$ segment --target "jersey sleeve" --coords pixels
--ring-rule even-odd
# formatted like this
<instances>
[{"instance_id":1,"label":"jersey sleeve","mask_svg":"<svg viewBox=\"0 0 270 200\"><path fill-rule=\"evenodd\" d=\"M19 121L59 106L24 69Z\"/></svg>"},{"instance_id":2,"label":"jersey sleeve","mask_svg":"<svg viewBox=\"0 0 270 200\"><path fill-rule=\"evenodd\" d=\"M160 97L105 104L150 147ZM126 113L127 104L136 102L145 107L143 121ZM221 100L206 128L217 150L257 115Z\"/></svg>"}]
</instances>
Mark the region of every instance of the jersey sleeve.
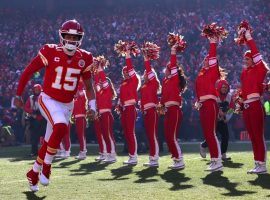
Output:
<instances>
[{"instance_id":1,"label":"jersey sleeve","mask_svg":"<svg viewBox=\"0 0 270 200\"><path fill-rule=\"evenodd\" d=\"M145 68L145 70L147 74L147 76L149 80L153 80L155 77L154 71L153 73L150 63L150 61L148 60L144 62Z\"/></svg>"},{"instance_id":2,"label":"jersey sleeve","mask_svg":"<svg viewBox=\"0 0 270 200\"><path fill-rule=\"evenodd\" d=\"M255 65L255 67L257 67L259 71L259 77L260 81L264 81L263 80L266 74L269 70L269 69L263 62L261 54L260 54L255 42L252 38L251 40L248 40L247 43L251 51L253 61Z\"/></svg>"},{"instance_id":3,"label":"jersey sleeve","mask_svg":"<svg viewBox=\"0 0 270 200\"><path fill-rule=\"evenodd\" d=\"M216 50L217 48L217 44L215 43L210 43L209 52L209 67L217 67L217 60L216 56L217 54L217 50Z\"/></svg>"},{"instance_id":4,"label":"jersey sleeve","mask_svg":"<svg viewBox=\"0 0 270 200\"><path fill-rule=\"evenodd\" d=\"M36 56L31 62L25 69L22 74L19 81L18 87L16 93L16 95L21 96L25 87L27 83L34 73L38 71L45 66L40 56Z\"/></svg>"},{"instance_id":5,"label":"jersey sleeve","mask_svg":"<svg viewBox=\"0 0 270 200\"><path fill-rule=\"evenodd\" d=\"M86 64L87 62L86 66L82 72L82 78L85 80L87 80L91 78L91 75L90 66L93 62L93 57L91 53L86 53L86 58L87 56L86 60Z\"/></svg>"},{"instance_id":6,"label":"jersey sleeve","mask_svg":"<svg viewBox=\"0 0 270 200\"><path fill-rule=\"evenodd\" d=\"M51 44L45 44L40 50L38 53L38 55L41 59L45 67L47 67L49 64L50 60L51 50L55 48L55 45Z\"/></svg>"}]
</instances>

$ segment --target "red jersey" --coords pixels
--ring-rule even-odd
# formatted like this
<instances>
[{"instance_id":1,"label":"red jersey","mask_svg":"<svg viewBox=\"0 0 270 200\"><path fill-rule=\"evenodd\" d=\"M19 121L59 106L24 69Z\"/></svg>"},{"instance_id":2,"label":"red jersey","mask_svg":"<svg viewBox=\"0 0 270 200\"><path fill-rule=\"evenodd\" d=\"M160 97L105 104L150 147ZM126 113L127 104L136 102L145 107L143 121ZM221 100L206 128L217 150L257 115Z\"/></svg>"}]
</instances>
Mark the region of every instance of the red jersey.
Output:
<instances>
[{"instance_id":1,"label":"red jersey","mask_svg":"<svg viewBox=\"0 0 270 200\"><path fill-rule=\"evenodd\" d=\"M209 67L203 67L200 71L197 77L195 82L196 92L198 100L201 100L202 97L205 97L209 95L215 97L217 97L217 94L215 85L218 80L219 80L220 76L219 67L217 62L216 53L216 48L217 44L215 43L210 43L209 56Z\"/></svg>"},{"instance_id":2,"label":"red jersey","mask_svg":"<svg viewBox=\"0 0 270 200\"><path fill-rule=\"evenodd\" d=\"M157 93L159 88L159 83L153 71L151 70L150 61L145 61L145 70L148 77L148 82L145 82L140 89L141 99L141 107L143 111L144 109L144 105L151 103L157 104L158 102L158 97Z\"/></svg>"},{"instance_id":3,"label":"red jersey","mask_svg":"<svg viewBox=\"0 0 270 200\"><path fill-rule=\"evenodd\" d=\"M84 80L90 79L91 75L90 71L86 70L87 67L92 64L93 59L91 53L84 50L78 48L73 56L68 56L64 51L62 45L45 44L38 54L27 67L24 71L20 79L17 91L17 95L21 96L25 86L27 82L34 73L45 67L45 73L43 81L43 90L47 95L60 102L67 103L72 101L76 93L79 80L80 80L81 75Z\"/></svg>"},{"instance_id":4,"label":"red jersey","mask_svg":"<svg viewBox=\"0 0 270 200\"><path fill-rule=\"evenodd\" d=\"M74 118L79 117L85 117L86 113L86 98L87 100L85 92L84 84L83 82L79 82L78 89L76 94L74 98L74 104L73 115L76 117Z\"/></svg>"},{"instance_id":5,"label":"red jersey","mask_svg":"<svg viewBox=\"0 0 270 200\"><path fill-rule=\"evenodd\" d=\"M120 86L120 101L123 106L125 102L126 101L130 100L135 99L136 102L138 100L137 89L139 81L135 73L135 71L133 67L132 62L130 58L129 58L127 59L126 60L127 68L130 78L123 80Z\"/></svg>"},{"instance_id":6,"label":"red jersey","mask_svg":"<svg viewBox=\"0 0 270 200\"><path fill-rule=\"evenodd\" d=\"M163 79L162 86L161 100L161 104L164 104L169 101L173 101L177 102L181 105L182 98L181 95L182 88L180 86L180 81L177 70L176 63L176 56L177 55L173 54L171 56L169 68L171 73L169 77L167 79L166 77Z\"/></svg>"},{"instance_id":7,"label":"red jersey","mask_svg":"<svg viewBox=\"0 0 270 200\"><path fill-rule=\"evenodd\" d=\"M262 58L257 48L254 39L247 41L247 43L250 48L253 59L254 65L250 67L242 69L241 79L242 95L242 96L244 100L246 100L255 97L260 97L262 94L264 90L263 82L267 73L269 70L262 61Z\"/></svg>"},{"instance_id":8,"label":"red jersey","mask_svg":"<svg viewBox=\"0 0 270 200\"><path fill-rule=\"evenodd\" d=\"M96 95L96 99L97 107L99 111L103 109L111 109L112 107L113 91L107 79L104 71L101 71L97 73L99 74L94 75L95 87Z\"/></svg>"}]
</instances>

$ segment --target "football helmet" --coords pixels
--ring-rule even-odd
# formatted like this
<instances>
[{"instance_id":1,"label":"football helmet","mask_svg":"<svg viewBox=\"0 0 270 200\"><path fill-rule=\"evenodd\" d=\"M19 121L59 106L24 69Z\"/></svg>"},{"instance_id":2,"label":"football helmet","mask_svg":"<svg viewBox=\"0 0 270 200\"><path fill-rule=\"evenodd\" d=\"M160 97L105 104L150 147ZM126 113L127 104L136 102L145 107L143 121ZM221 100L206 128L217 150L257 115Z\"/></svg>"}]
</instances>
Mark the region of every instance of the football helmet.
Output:
<instances>
[{"instance_id":1,"label":"football helmet","mask_svg":"<svg viewBox=\"0 0 270 200\"><path fill-rule=\"evenodd\" d=\"M60 43L62 44L64 48L68 50L70 52L75 52L77 47L79 47L81 44L84 34L84 32L82 27L74 18L73 20L69 20L63 23L60 29L59 30ZM78 37L78 40L72 41L74 40L71 40L65 39L65 35L74 35Z\"/></svg>"}]
</instances>

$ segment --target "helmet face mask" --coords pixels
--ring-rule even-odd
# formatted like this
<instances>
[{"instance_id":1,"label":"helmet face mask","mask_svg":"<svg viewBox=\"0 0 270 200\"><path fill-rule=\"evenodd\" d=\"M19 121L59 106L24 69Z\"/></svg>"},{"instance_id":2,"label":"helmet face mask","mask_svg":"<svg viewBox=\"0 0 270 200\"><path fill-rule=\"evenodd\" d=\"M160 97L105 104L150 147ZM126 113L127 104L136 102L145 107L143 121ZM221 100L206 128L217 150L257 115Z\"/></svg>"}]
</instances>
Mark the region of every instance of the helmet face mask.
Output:
<instances>
[{"instance_id":1,"label":"helmet face mask","mask_svg":"<svg viewBox=\"0 0 270 200\"><path fill-rule=\"evenodd\" d=\"M60 42L63 46L66 51L67 54L72 55L74 54L76 50L81 44L83 38L84 32L80 24L75 20L69 20L65 22L64 22L62 26L59 31Z\"/></svg>"}]
</instances>

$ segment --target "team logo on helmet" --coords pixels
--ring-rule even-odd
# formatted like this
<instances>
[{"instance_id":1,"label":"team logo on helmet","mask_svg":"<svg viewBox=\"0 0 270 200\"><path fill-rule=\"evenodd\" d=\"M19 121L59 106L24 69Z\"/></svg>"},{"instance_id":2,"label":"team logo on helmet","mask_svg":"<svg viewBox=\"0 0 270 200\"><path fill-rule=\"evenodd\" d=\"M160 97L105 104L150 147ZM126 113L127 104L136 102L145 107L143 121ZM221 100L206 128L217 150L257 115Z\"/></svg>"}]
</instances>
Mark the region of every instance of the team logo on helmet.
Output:
<instances>
[{"instance_id":1,"label":"team logo on helmet","mask_svg":"<svg viewBox=\"0 0 270 200\"><path fill-rule=\"evenodd\" d=\"M82 59L80 59L78 63L79 67L83 68L85 65L85 61Z\"/></svg>"}]
</instances>

